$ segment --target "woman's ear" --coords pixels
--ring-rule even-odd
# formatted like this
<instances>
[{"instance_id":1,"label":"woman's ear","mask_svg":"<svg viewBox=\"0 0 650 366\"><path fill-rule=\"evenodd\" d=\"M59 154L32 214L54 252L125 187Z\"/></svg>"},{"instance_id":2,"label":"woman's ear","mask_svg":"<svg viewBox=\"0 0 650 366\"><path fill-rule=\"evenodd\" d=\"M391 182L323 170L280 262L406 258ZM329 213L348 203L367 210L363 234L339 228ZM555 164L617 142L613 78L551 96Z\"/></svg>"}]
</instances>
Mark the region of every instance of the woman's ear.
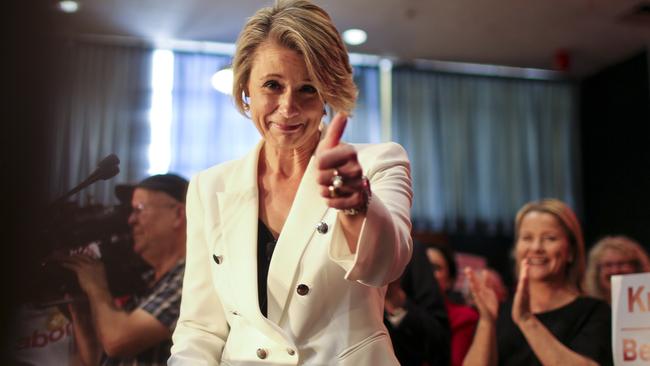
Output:
<instances>
[{"instance_id":1,"label":"woman's ear","mask_svg":"<svg viewBox=\"0 0 650 366\"><path fill-rule=\"evenodd\" d=\"M250 99L248 95L248 91L246 90L245 90L242 95L244 111L245 110L247 113L250 109Z\"/></svg>"}]
</instances>

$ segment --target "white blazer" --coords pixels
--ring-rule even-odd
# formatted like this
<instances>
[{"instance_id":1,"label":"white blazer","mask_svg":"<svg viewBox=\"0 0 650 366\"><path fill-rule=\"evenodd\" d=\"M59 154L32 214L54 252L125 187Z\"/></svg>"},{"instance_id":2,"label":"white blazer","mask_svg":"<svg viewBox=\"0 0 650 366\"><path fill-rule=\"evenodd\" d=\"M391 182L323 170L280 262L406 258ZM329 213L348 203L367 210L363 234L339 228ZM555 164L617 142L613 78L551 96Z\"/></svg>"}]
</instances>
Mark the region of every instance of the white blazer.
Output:
<instances>
[{"instance_id":1,"label":"white blazer","mask_svg":"<svg viewBox=\"0 0 650 366\"><path fill-rule=\"evenodd\" d=\"M269 268L267 284L268 319L261 314L258 300L257 267L258 197L257 176L258 158L263 141L244 158L216 166L199 173L190 181L187 200L188 231L186 264L180 316L174 334L169 365L313 365L388 366L399 365L394 355L390 339L383 323L383 308L386 285L400 276L410 258L412 248L410 214L412 195L409 161L404 148L394 143L355 145L360 163L371 184L372 196L354 255L350 252L337 218L341 213L327 206L318 189L314 157L309 163L275 248Z\"/></svg>"}]
</instances>

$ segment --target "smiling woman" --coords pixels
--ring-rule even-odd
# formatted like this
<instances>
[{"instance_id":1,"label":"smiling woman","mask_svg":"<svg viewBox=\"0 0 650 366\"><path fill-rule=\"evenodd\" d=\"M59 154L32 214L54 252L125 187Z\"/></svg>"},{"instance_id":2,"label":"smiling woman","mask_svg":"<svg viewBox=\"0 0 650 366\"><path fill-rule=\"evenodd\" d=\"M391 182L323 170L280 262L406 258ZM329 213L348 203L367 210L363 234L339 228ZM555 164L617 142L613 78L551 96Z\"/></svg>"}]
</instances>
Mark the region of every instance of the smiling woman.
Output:
<instances>
[{"instance_id":1,"label":"smiling woman","mask_svg":"<svg viewBox=\"0 0 650 366\"><path fill-rule=\"evenodd\" d=\"M302 57L297 52L270 41L260 45L257 51L245 93L250 101L248 105L250 116L268 145L283 149L304 147L311 152L316 145L320 121L324 114L324 102L309 75Z\"/></svg>"},{"instance_id":2,"label":"smiling woman","mask_svg":"<svg viewBox=\"0 0 650 366\"><path fill-rule=\"evenodd\" d=\"M248 365L252 364L398 366L383 320L383 303L387 285L399 277L409 260L412 248L409 211L412 201L409 161L404 149L395 143L355 145L341 142L348 115L355 105L357 92L345 47L327 12L307 0L279 0L274 6L262 9L249 19L239 37L233 64L234 79L233 96L240 113L250 118L262 137L260 142L245 158L221 164L197 174L191 182L188 197L187 275L185 279L181 316L173 336L174 344L169 365ZM328 127L322 122L327 104L335 113Z\"/></svg>"},{"instance_id":3,"label":"smiling woman","mask_svg":"<svg viewBox=\"0 0 650 366\"><path fill-rule=\"evenodd\" d=\"M542 281L560 284L567 288L572 288L571 292L579 293L583 291L583 286L585 267L585 256L583 236L578 220L572 210L561 201L549 199L538 202L531 202L522 207L517 214L515 222L515 232L516 244L514 250L518 274L521 269L520 265L525 262L529 265L529 275L531 281Z\"/></svg>"},{"instance_id":4,"label":"smiling woman","mask_svg":"<svg viewBox=\"0 0 650 366\"><path fill-rule=\"evenodd\" d=\"M639 243L629 237L623 236L606 236L598 241L590 250L586 279L587 289L590 295L611 303L611 276L645 272L650 272L650 259L647 253Z\"/></svg>"},{"instance_id":5,"label":"smiling woman","mask_svg":"<svg viewBox=\"0 0 650 366\"><path fill-rule=\"evenodd\" d=\"M557 365L561 364L580 365L612 365L610 310L605 302L584 296L582 284L585 270L584 245L580 224L574 212L564 203L553 198L527 203L519 211L515 220L515 242L514 254L518 276L517 290L513 299L500 308L494 292L487 284L487 275L481 279L470 270L466 271L470 281L470 288L480 314L479 322L473 343L465 360L464 365Z\"/></svg>"}]
</instances>

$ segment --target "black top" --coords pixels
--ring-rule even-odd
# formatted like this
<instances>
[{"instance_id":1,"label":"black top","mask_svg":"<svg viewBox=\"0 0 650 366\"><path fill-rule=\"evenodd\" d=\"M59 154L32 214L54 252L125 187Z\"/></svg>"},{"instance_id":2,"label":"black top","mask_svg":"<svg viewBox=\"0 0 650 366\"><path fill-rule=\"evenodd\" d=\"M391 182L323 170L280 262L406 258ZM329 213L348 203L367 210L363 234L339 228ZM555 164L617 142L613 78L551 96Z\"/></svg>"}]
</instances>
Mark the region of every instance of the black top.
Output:
<instances>
[{"instance_id":1,"label":"black top","mask_svg":"<svg viewBox=\"0 0 650 366\"><path fill-rule=\"evenodd\" d=\"M597 362L602 366L613 365L611 337L611 311L609 306L603 301L587 297L578 297L576 300L560 308L547 312L535 314L542 324L563 344L572 350ZM497 323L497 341L499 365L517 366L542 365L528 344L523 334L513 321L511 316L512 300L500 307Z\"/></svg>"},{"instance_id":2,"label":"black top","mask_svg":"<svg viewBox=\"0 0 650 366\"><path fill-rule=\"evenodd\" d=\"M267 280L269 267L275 246L277 241L270 230L266 226L261 219L258 219L258 243L257 250L258 276L258 298L261 312L266 318L267 314Z\"/></svg>"}]
</instances>

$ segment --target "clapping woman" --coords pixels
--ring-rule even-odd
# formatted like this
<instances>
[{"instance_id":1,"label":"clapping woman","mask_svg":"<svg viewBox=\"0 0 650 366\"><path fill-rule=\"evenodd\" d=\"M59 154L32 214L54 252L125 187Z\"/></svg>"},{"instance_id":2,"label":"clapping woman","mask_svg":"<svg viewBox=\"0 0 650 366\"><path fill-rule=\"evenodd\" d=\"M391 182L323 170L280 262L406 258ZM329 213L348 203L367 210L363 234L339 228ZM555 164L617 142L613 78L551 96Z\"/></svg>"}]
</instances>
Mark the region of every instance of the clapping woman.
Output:
<instances>
[{"instance_id":1,"label":"clapping woman","mask_svg":"<svg viewBox=\"0 0 650 366\"><path fill-rule=\"evenodd\" d=\"M603 301L587 297L583 294L583 282L585 267L585 254L582 230L575 214L565 203L555 199L546 199L525 204L517 214L515 222L515 243L514 254L518 276L517 288L513 299L500 308L495 293L485 284L485 278L469 270L465 271L470 280L470 288L480 315L476 333L464 365L612 365L610 307Z\"/></svg>"}]
</instances>

